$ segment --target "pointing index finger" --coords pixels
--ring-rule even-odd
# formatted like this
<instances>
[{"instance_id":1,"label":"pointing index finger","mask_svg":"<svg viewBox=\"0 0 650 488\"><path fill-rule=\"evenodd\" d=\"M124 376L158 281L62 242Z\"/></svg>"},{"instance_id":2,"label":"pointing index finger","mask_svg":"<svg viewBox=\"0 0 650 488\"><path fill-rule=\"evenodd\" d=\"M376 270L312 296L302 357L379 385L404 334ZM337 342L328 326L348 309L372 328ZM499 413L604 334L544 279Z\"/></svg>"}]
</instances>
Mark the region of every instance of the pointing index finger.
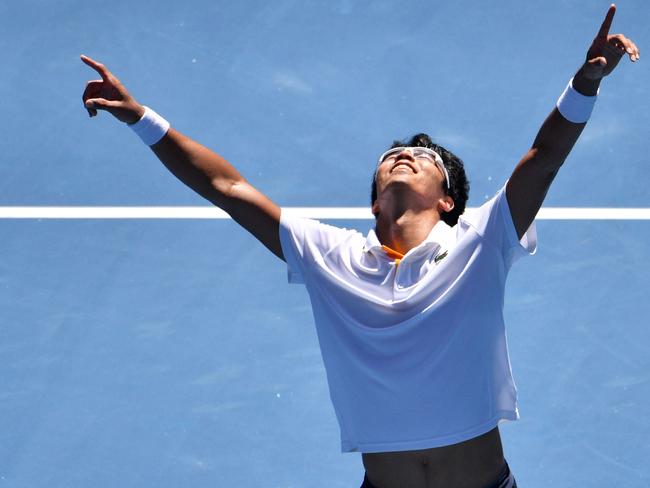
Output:
<instances>
[{"instance_id":1,"label":"pointing index finger","mask_svg":"<svg viewBox=\"0 0 650 488\"><path fill-rule=\"evenodd\" d=\"M602 24L598 33L598 37L602 37L607 38L616 10L616 4L611 4L609 8L605 18Z\"/></svg>"},{"instance_id":2,"label":"pointing index finger","mask_svg":"<svg viewBox=\"0 0 650 488\"><path fill-rule=\"evenodd\" d=\"M106 67L102 64L82 54L80 57L84 63L92 68L101 76L104 81L107 81L110 75L110 73Z\"/></svg>"}]
</instances>

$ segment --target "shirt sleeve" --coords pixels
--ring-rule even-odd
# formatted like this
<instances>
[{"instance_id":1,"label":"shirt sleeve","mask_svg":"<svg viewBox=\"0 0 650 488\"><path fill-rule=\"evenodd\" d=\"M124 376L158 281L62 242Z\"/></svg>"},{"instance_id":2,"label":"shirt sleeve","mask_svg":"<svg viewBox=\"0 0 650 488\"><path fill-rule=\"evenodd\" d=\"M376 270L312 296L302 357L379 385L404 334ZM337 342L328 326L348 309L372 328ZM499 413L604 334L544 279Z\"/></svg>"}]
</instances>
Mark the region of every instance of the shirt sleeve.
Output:
<instances>
[{"instance_id":1,"label":"shirt sleeve","mask_svg":"<svg viewBox=\"0 0 650 488\"><path fill-rule=\"evenodd\" d=\"M516 261L522 257L535 254L537 247L537 238L536 225L533 221L520 240L518 238L506 196L506 183L493 198L474 211L460 217L461 220L470 225L483 237L491 242L501 251L505 263L508 268Z\"/></svg>"},{"instance_id":2,"label":"shirt sleeve","mask_svg":"<svg viewBox=\"0 0 650 488\"><path fill-rule=\"evenodd\" d=\"M283 210L280 219L280 238L283 254L287 264L288 282L294 284L304 284L309 271L316 265L321 262L324 256L356 231L340 228L322 223L316 220L292 216Z\"/></svg>"}]
</instances>

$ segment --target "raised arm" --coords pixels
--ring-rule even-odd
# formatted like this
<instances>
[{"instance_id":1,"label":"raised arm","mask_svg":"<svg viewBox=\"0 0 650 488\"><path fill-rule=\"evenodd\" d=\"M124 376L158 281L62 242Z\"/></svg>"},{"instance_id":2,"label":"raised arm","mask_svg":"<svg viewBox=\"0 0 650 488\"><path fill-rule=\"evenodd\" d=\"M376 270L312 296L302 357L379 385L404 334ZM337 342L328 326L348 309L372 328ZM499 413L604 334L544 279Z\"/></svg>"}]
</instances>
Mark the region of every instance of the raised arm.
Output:
<instances>
[{"instance_id":1,"label":"raised arm","mask_svg":"<svg viewBox=\"0 0 650 488\"><path fill-rule=\"evenodd\" d=\"M175 130L171 127L160 140L150 147L164 165L180 180L203 197L224 210L259 240L280 259L284 259L279 238L280 207L248 183L234 167L219 155ZM100 74L101 79L88 82L83 95L83 102L91 117L96 116L99 110L106 110L123 123L134 124L144 116L145 108L136 101L117 78L103 65L85 56L81 56L82 61Z\"/></svg>"},{"instance_id":2,"label":"raised arm","mask_svg":"<svg viewBox=\"0 0 650 488\"><path fill-rule=\"evenodd\" d=\"M571 122L555 107L540 129L531 147L518 164L508 182L506 192L508 203L519 238L521 238L533 221L544 200L551 183L585 127L587 122ZM596 95L602 79L613 71L623 55L627 53L633 62L639 60L639 50L633 42L621 34L608 35L616 9L615 5L611 5L597 35L588 51L585 62L573 78L572 86L579 94L590 97Z\"/></svg>"}]
</instances>

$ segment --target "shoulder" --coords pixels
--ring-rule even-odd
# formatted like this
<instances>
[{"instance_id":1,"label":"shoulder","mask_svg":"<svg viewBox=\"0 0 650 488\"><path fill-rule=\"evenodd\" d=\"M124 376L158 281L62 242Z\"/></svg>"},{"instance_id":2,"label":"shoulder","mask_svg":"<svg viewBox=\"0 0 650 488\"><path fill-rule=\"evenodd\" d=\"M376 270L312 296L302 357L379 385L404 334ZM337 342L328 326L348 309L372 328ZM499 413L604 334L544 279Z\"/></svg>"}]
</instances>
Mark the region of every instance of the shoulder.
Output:
<instances>
[{"instance_id":1,"label":"shoulder","mask_svg":"<svg viewBox=\"0 0 650 488\"><path fill-rule=\"evenodd\" d=\"M344 241L358 241L363 239L363 235L356 229L350 229L329 224L326 224L314 219L304 218L283 210L281 214L280 223L280 234L283 244L291 242L295 245L302 247L306 245L313 246L325 251Z\"/></svg>"}]
</instances>

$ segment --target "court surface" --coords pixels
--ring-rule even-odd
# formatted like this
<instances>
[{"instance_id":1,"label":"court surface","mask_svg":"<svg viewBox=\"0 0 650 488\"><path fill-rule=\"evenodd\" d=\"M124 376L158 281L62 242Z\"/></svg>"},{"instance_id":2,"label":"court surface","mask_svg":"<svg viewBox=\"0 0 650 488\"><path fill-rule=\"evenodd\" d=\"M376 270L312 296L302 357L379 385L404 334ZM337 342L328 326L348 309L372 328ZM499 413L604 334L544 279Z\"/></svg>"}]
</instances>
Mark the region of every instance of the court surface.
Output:
<instances>
[{"instance_id":1,"label":"court surface","mask_svg":"<svg viewBox=\"0 0 650 488\"><path fill-rule=\"evenodd\" d=\"M77 58L83 53L103 61L139 99L169 119L173 126L224 155L255 185L283 207L367 207L375 158L394 140L423 130L464 159L472 186L469 206L479 206L503 185L580 63L607 9L607 2L554 0L529 2L328 1L158 2L24 1L0 3L0 101L4 122L0 146L0 390L0 488L59 487L358 487L364 475L359 454L342 454L306 291L286 284L286 267L234 223L226 219L64 218L9 218L17 207L203 207L210 205L174 179L130 131L105 114L91 121L80 104L84 83L95 76ZM508 280L505 311L512 367L519 394L521 421L501 425L506 456L521 487L650 487L650 344L648 291L650 224L649 219L610 219L538 220L538 253L515 264ZM643 51L636 66L626 60L604 84L592 120L551 188L544 207L650 208L648 184L649 68L643 54L650 44L650 5L639 0L619 2L613 30L630 36ZM367 232L374 221L339 217L327 222Z\"/></svg>"}]
</instances>

